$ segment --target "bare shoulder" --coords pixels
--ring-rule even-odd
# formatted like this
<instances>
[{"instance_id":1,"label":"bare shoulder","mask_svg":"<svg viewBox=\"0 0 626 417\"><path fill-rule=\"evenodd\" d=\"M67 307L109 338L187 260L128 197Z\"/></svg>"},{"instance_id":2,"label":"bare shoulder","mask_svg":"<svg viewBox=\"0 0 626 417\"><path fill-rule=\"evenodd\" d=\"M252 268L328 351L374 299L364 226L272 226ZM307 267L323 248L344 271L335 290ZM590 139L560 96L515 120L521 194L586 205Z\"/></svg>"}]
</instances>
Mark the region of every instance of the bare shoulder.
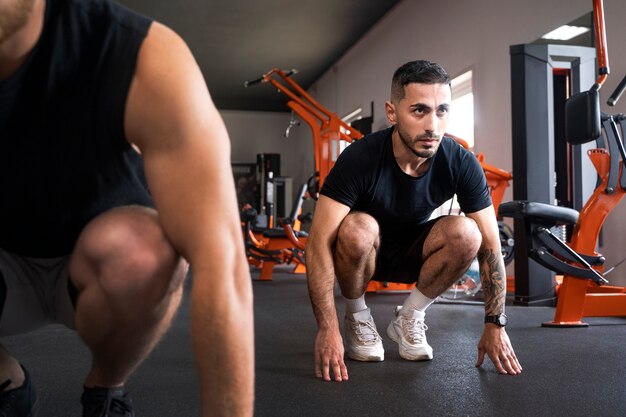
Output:
<instances>
[{"instance_id":1,"label":"bare shoulder","mask_svg":"<svg viewBox=\"0 0 626 417\"><path fill-rule=\"evenodd\" d=\"M173 94L172 89L179 89L186 86L197 87L198 83L205 84L197 64L189 48L182 38L171 29L160 23L154 21L139 51L135 76L135 82L141 83L141 87L148 88L151 93Z\"/></svg>"},{"instance_id":2,"label":"bare shoulder","mask_svg":"<svg viewBox=\"0 0 626 417\"><path fill-rule=\"evenodd\" d=\"M161 23L155 21L152 24L142 45L138 59L138 70L140 73L142 69L147 69L147 65L155 65L161 68L173 65L175 67L181 64L195 64L195 61L186 43L175 31ZM163 61L161 60L169 58L177 58L177 61Z\"/></svg>"},{"instance_id":3,"label":"bare shoulder","mask_svg":"<svg viewBox=\"0 0 626 417\"><path fill-rule=\"evenodd\" d=\"M127 102L125 126L128 139L143 150L155 143L168 146L173 144L168 141L179 141L185 138L192 138L189 129L196 129L215 124L219 117L210 97L207 87L199 67L192 53L182 38L174 31L161 23L153 22L139 52L136 68Z\"/></svg>"},{"instance_id":4,"label":"bare shoulder","mask_svg":"<svg viewBox=\"0 0 626 417\"><path fill-rule=\"evenodd\" d=\"M313 223L311 227L311 232L319 230L326 230L333 231L338 228L344 218L351 212L349 207L331 198L324 195L321 195L317 201Z\"/></svg>"}]
</instances>

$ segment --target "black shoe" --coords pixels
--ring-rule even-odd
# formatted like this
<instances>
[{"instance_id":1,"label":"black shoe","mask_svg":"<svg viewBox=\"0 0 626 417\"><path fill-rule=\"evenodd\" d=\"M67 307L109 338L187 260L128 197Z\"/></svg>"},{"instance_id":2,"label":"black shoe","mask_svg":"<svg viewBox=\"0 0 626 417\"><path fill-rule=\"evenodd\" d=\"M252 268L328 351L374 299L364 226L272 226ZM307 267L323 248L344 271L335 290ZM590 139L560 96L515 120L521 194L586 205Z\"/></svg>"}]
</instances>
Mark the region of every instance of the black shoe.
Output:
<instances>
[{"instance_id":1,"label":"black shoe","mask_svg":"<svg viewBox=\"0 0 626 417\"><path fill-rule=\"evenodd\" d=\"M81 401L83 408L83 417L135 417L133 410L131 397L125 391L123 387L119 388L85 388L81 397Z\"/></svg>"},{"instance_id":2,"label":"black shoe","mask_svg":"<svg viewBox=\"0 0 626 417\"><path fill-rule=\"evenodd\" d=\"M20 387L6 391L3 390L11 384L11 380L7 380L0 385L0 417L37 417L39 412L38 401L35 390L31 382L29 374L24 367L22 367L25 377L24 383Z\"/></svg>"}]
</instances>

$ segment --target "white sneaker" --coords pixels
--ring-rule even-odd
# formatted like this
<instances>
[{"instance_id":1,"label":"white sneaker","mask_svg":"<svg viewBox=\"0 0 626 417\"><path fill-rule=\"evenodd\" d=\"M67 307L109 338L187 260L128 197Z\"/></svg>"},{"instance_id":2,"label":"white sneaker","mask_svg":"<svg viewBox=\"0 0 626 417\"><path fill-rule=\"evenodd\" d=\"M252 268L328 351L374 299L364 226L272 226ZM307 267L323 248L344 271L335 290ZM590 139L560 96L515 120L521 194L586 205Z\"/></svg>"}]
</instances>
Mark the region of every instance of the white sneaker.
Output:
<instances>
[{"instance_id":1,"label":"white sneaker","mask_svg":"<svg viewBox=\"0 0 626 417\"><path fill-rule=\"evenodd\" d=\"M371 311L368 307L367 309L351 314L347 314L344 321L345 333L347 348L347 355L352 359L362 361L384 361L384 350L381 337L377 331L374 321L371 315Z\"/></svg>"},{"instance_id":2,"label":"white sneaker","mask_svg":"<svg viewBox=\"0 0 626 417\"><path fill-rule=\"evenodd\" d=\"M428 329L424 322L425 313L412 309L410 315L398 314L402 306L397 306L395 313L395 319L391 321L387 329L387 334L394 342L398 343L400 356L404 359L413 361L432 360L433 356L433 352L432 348L427 342L425 331Z\"/></svg>"}]
</instances>

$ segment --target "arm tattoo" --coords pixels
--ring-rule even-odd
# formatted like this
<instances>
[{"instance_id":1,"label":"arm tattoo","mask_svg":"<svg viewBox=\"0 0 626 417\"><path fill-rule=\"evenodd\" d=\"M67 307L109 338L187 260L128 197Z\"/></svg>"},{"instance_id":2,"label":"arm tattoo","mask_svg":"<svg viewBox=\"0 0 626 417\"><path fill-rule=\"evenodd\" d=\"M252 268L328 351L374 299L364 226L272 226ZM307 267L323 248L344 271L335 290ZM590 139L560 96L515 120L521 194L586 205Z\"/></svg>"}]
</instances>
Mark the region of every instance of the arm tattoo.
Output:
<instances>
[{"instance_id":1,"label":"arm tattoo","mask_svg":"<svg viewBox=\"0 0 626 417\"><path fill-rule=\"evenodd\" d=\"M483 288L485 303L485 311L486 315L496 315L504 312L505 299L506 295L506 274L503 259L501 253L495 253L491 248L479 251L478 257L480 268L480 275Z\"/></svg>"}]
</instances>

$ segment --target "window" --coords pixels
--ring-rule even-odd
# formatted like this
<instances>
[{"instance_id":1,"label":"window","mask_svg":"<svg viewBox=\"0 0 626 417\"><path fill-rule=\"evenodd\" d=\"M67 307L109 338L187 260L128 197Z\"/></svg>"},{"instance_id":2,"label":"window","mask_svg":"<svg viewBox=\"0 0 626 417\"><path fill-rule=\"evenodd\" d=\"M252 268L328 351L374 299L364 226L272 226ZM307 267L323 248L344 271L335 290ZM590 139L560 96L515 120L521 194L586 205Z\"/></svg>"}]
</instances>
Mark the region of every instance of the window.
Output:
<instances>
[{"instance_id":1,"label":"window","mask_svg":"<svg viewBox=\"0 0 626 417\"><path fill-rule=\"evenodd\" d=\"M460 138L465 140L472 149L474 145L474 112L472 86L472 71L470 70L458 76L451 81L451 88L452 96L451 107L447 132ZM445 203L433 212L432 218L438 217L442 215L453 214L459 214L461 211L455 197Z\"/></svg>"},{"instance_id":2,"label":"window","mask_svg":"<svg viewBox=\"0 0 626 417\"><path fill-rule=\"evenodd\" d=\"M474 147L474 112L472 82L472 71L470 70L458 76L451 81L452 101L449 122L447 132L463 139L468 142L470 147Z\"/></svg>"}]
</instances>

